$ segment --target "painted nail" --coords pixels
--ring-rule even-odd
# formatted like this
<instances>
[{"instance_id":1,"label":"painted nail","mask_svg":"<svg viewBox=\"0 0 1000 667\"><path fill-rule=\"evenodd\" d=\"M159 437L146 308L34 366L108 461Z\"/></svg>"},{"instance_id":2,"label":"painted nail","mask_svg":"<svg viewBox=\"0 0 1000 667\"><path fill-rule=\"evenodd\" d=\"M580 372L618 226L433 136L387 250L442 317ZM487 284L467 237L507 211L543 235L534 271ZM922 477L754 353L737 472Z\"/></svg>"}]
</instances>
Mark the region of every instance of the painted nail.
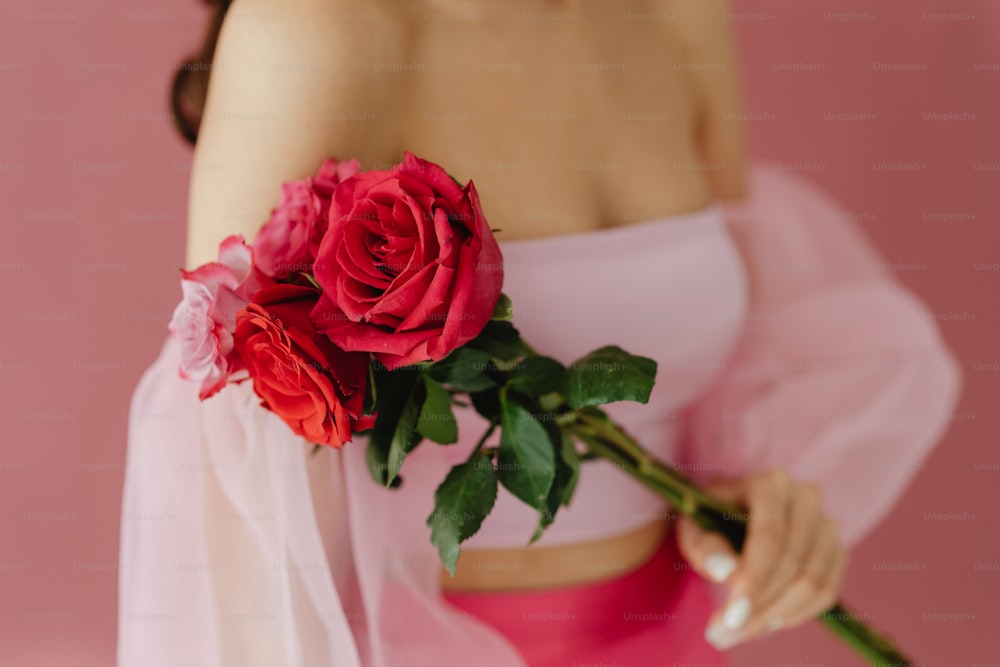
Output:
<instances>
[{"instance_id":1,"label":"painted nail","mask_svg":"<svg viewBox=\"0 0 1000 667\"><path fill-rule=\"evenodd\" d=\"M720 624L716 623L708 626L704 634L706 641L718 650L725 650L739 642L738 638L732 633Z\"/></svg>"},{"instance_id":2,"label":"painted nail","mask_svg":"<svg viewBox=\"0 0 1000 667\"><path fill-rule=\"evenodd\" d=\"M746 596L741 596L732 602L725 611L722 617L723 624L730 630L737 630L742 627L750 616L751 608L751 604L750 599Z\"/></svg>"},{"instance_id":3,"label":"painted nail","mask_svg":"<svg viewBox=\"0 0 1000 667\"><path fill-rule=\"evenodd\" d=\"M737 565L736 560L731 556L723 552L717 552L711 554L706 558L704 566L710 578L717 583L723 583L735 569Z\"/></svg>"}]
</instances>

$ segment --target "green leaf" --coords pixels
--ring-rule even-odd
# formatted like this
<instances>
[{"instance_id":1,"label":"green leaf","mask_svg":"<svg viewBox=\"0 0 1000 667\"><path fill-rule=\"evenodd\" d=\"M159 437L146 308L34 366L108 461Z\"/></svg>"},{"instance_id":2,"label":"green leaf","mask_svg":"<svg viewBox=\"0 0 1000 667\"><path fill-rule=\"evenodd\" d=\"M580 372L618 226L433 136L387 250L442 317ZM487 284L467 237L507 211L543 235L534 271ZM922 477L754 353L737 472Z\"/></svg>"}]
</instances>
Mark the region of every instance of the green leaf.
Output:
<instances>
[{"instance_id":1,"label":"green leaf","mask_svg":"<svg viewBox=\"0 0 1000 667\"><path fill-rule=\"evenodd\" d=\"M495 421L499 422L501 417L501 409L498 389L494 387L489 389L475 393L469 394L472 404L476 411L488 421Z\"/></svg>"},{"instance_id":2,"label":"green leaf","mask_svg":"<svg viewBox=\"0 0 1000 667\"><path fill-rule=\"evenodd\" d=\"M417 426L423 404L426 397L426 386L424 382L420 381L413 384L400 414L391 438L387 460L388 483L392 483L402 467L405 456L419 444L421 437L417 430Z\"/></svg>"},{"instance_id":3,"label":"green leaf","mask_svg":"<svg viewBox=\"0 0 1000 667\"><path fill-rule=\"evenodd\" d=\"M390 465L389 461L390 453L403 410L416 386L424 387L419 373L409 369L402 369L390 372L376 369L373 375L377 390L377 398L376 407L378 416L368 438L368 447L366 457L370 473L375 481L385 486L393 486L395 475L389 476Z\"/></svg>"},{"instance_id":4,"label":"green leaf","mask_svg":"<svg viewBox=\"0 0 1000 667\"><path fill-rule=\"evenodd\" d=\"M376 483L387 488L398 488L402 482L402 477L398 474L390 481L388 475L388 446L381 448L378 442L370 439L366 450L366 461L369 472Z\"/></svg>"},{"instance_id":5,"label":"green leaf","mask_svg":"<svg viewBox=\"0 0 1000 667\"><path fill-rule=\"evenodd\" d=\"M562 392L569 406L576 409L586 406L595 406L618 401L627 400L646 403L654 385L657 365L653 359L629 354L617 346L607 346L594 351L573 363L565 372Z\"/></svg>"},{"instance_id":6,"label":"green leaf","mask_svg":"<svg viewBox=\"0 0 1000 667\"><path fill-rule=\"evenodd\" d=\"M551 421L545 426L551 441L558 444L555 473L553 483L546 498L545 505L540 511L539 522L528 544L534 543L541 537L547 527L552 524L560 506L568 505L568 501L575 488L579 472L579 465L578 458L570 437L558 428L551 425Z\"/></svg>"},{"instance_id":7,"label":"green leaf","mask_svg":"<svg viewBox=\"0 0 1000 667\"><path fill-rule=\"evenodd\" d=\"M451 407L452 401L451 396L442 385L430 378L425 376L426 398L421 409L417 426L417 431L432 441L441 444L452 444L456 442L458 434L456 421Z\"/></svg>"},{"instance_id":8,"label":"green leaf","mask_svg":"<svg viewBox=\"0 0 1000 667\"><path fill-rule=\"evenodd\" d=\"M523 357L526 352L518 331L509 321L497 320L490 320L480 334L466 345L472 348L484 351L497 360L510 361Z\"/></svg>"},{"instance_id":9,"label":"green leaf","mask_svg":"<svg viewBox=\"0 0 1000 667\"><path fill-rule=\"evenodd\" d=\"M492 320L499 320L510 321L513 317L513 305L511 299L505 294L501 293L499 300L491 317Z\"/></svg>"},{"instance_id":10,"label":"green leaf","mask_svg":"<svg viewBox=\"0 0 1000 667\"><path fill-rule=\"evenodd\" d=\"M426 373L435 380L463 392L476 392L495 386L496 382L489 373L492 368L490 355L484 351L463 346L458 348L446 357L427 368Z\"/></svg>"},{"instance_id":11,"label":"green leaf","mask_svg":"<svg viewBox=\"0 0 1000 667\"><path fill-rule=\"evenodd\" d=\"M529 411L509 398L505 392L501 392L501 437L498 452L499 480L511 493L530 506L540 510L545 506L545 502L555 476L555 454L546 429Z\"/></svg>"},{"instance_id":12,"label":"green leaf","mask_svg":"<svg viewBox=\"0 0 1000 667\"><path fill-rule=\"evenodd\" d=\"M380 447L380 443L373 438L369 438L366 453L366 461L369 472L375 482L388 488L389 484L386 472L388 468L387 458L388 448L384 448Z\"/></svg>"},{"instance_id":13,"label":"green leaf","mask_svg":"<svg viewBox=\"0 0 1000 667\"><path fill-rule=\"evenodd\" d=\"M431 529L431 542L437 549L442 562L453 577L460 550L460 543L475 534L493 507L497 493L497 474L491 459L485 452L477 451L464 463L452 468L435 493L435 505L433 513L428 517L427 524Z\"/></svg>"},{"instance_id":14,"label":"green leaf","mask_svg":"<svg viewBox=\"0 0 1000 667\"><path fill-rule=\"evenodd\" d=\"M508 374L508 386L527 396L538 397L559 390L562 385L565 368L561 363L554 359L546 357L529 357L521 362Z\"/></svg>"},{"instance_id":15,"label":"green leaf","mask_svg":"<svg viewBox=\"0 0 1000 667\"><path fill-rule=\"evenodd\" d=\"M560 430L561 440L561 450L560 450L562 461L570 468L571 473L564 486L561 494L560 501L563 506L568 506L571 501L579 479L581 462L579 454L574 445L574 441L571 436Z\"/></svg>"},{"instance_id":16,"label":"green leaf","mask_svg":"<svg viewBox=\"0 0 1000 667\"><path fill-rule=\"evenodd\" d=\"M376 376L373 364L369 362L368 369L368 382L366 387L365 398L363 409L364 413L368 415L375 414L376 407L378 399Z\"/></svg>"}]
</instances>

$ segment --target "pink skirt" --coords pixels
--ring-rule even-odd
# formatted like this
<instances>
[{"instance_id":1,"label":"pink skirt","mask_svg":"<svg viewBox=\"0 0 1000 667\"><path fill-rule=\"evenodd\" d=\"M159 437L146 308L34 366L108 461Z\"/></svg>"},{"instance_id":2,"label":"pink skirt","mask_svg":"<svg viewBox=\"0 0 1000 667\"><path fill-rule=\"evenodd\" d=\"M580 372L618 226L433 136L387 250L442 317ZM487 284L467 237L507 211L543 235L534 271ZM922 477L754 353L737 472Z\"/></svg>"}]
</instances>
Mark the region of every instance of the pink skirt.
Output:
<instances>
[{"instance_id":1,"label":"pink skirt","mask_svg":"<svg viewBox=\"0 0 1000 667\"><path fill-rule=\"evenodd\" d=\"M547 590L511 593L469 593L445 592L445 599L453 606L491 625L511 642L531 667L564 667L594 665L605 667L654 667L692 665L700 667L729 667L725 656L706 643L703 633L714 606L708 583L692 570L678 552L672 529L660 548L649 561L633 572L609 581Z\"/></svg>"}]
</instances>

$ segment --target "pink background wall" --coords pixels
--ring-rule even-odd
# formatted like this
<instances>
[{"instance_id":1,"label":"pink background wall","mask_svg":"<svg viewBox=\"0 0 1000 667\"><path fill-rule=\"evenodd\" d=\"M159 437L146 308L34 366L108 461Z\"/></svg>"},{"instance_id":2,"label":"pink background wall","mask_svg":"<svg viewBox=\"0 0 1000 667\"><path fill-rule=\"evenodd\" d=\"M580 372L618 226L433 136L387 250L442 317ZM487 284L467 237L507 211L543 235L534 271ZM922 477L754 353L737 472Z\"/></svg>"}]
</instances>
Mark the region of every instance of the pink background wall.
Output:
<instances>
[{"instance_id":1,"label":"pink background wall","mask_svg":"<svg viewBox=\"0 0 1000 667\"><path fill-rule=\"evenodd\" d=\"M185 212L190 152L173 133L165 110L166 91L175 64L201 37L199 4L110 0L94 3L5 0L0 11L0 190L6 219L0 230L0 300L2 311L0 438L0 666L113 665L116 616L117 543L128 401L139 376L157 353L178 294L177 269L183 262ZM902 280L927 300L964 364L967 385L952 428L892 517L854 552L844 598L906 644L924 665L1000 665L995 629L1000 626L1000 553L995 506L1000 475L995 433L1000 421L990 406L998 394L998 288L1000 284L1000 199L990 196L1000 185L1000 45L1000 5L986 1L906 2L736 0L732 15L743 60L753 153L800 170L842 199L892 262L916 263L924 268L899 272ZM739 665L856 665L857 661L815 624L733 651ZM968 512L974 519L946 522L924 520L924 512ZM894 173L874 167L874 162L919 163L920 170ZM886 71L879 63L920 63L915 71ZM856 113L862 120L830 120L830 114ZM949 121L925 118L945 112Z\"/></svg>"}]
</instances>

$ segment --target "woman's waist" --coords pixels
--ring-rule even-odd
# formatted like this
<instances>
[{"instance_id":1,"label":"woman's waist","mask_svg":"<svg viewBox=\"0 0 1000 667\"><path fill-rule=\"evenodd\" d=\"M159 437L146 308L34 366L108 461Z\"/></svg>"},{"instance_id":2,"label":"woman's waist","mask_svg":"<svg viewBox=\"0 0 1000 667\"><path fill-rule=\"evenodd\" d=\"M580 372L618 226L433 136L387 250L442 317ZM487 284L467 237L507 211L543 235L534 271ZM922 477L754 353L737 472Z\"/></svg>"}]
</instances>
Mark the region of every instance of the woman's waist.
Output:
<instances>
[{"instance_id":1,"label":"woman's waist","mask_svg":"<svg viewBox=\"0 0 1000 667\"><path fill-rule=\"evenodd\" d=\"M448 594L480 593L512 593L564 589L621 579L643 567L663 548L672 526L672 514L665 512L658 517L636 528L607 537L579 542L546 546L463 548L453 577L441 568L441 586Z\"/></svg>"},{"instance_id":2,"label":"woman's waist","mask_svg":"<svg viewBox=\"0 0 1000 667\"><path fill-rule=\"evenodd\" d=\"M595 664L645 664L656 657L664 665L673 657L676 664L725 664L723 660L707 661L709 657L722 657L707 646L701 636L714 607L705 581L690 567L679 552L672 524L667 524L666 531L653 550L637 568L597 582L514 591L444 591L443 599L458 612L485 622L509 638L530 664L563 667L570 664L583 664L590 657Z\"/></svg>"}]
</instances>

